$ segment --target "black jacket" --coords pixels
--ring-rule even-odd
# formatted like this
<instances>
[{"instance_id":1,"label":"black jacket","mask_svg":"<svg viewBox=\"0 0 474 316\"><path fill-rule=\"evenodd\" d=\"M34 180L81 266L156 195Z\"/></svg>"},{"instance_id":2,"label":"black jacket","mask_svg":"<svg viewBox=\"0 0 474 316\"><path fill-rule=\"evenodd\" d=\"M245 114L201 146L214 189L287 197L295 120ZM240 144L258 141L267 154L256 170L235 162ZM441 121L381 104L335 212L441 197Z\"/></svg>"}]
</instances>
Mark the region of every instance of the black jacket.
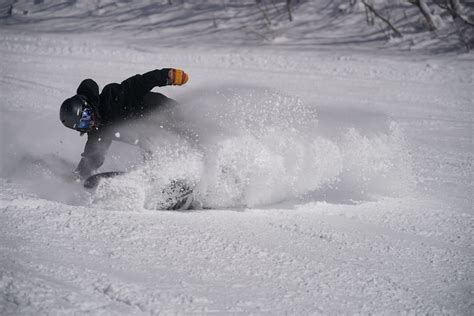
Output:
<instances>
[{"instance_id":1,"label":"black jacket","mask_svg":"<svg viewBox=\"0 0 474 316\"><path fill-rule=\"evenodd\" d=\"M99 96L99 89L97 83L91 79L87 79L81 82L76 93L85 96L94 109L98 125L96 129L87 133L88 137L81 160L76 170L82 179L89 176L104 163L105 156L109 147L114 139L124 141L124 137L116 138L117 126L129 120L140 119L145 118L147 114L157 108L166 104L175 104L175 101L166 97L162 94L149 92L155 87L167 85L168 75L169 69L154 70L141 75L136 75L125 80L121 84L113 83L106 85Z\"/></svg>"}]
</instances>

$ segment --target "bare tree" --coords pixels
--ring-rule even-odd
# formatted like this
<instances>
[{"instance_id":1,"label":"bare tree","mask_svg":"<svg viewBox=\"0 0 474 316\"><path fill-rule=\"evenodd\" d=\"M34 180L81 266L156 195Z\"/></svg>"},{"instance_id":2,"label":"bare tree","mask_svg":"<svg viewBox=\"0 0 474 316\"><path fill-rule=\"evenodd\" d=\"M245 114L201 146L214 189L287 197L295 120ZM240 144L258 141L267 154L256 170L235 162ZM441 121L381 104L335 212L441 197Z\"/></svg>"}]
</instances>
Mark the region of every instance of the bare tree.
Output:
<instances>
[{"instance_id":1,"label":"bare tree","mask_svg":"<svg viewBox=\"0 0 474 316\"><path fill-rule=\"evenodd\" d=\"M455 18L460 16L461 9L461 5L459 1L460 0L448 0L448 4L450 9L451 16L452 14L453 18Z\"/></svg>"},{"instance_id":2,"label":"bare tree","mask_svg":"<svg viewBox=\"0 0 474 316\"><path fill-rule=\"evenodd\" d=\"M364 5L365 12L366 18L366 20L367 24L372 25L374 25L374 16L373 11L371 11L367 5Z\"/></svg>"},{"instance_id":3,"label":"bare tree","mask_svg":"<svg viewBox=\"0 0 474 316\"><path fill-rule=\"evenodd\" d=\"M434 3L441 8L449 12L453 18L453 19L457 19L469 26L474 27L474 23L467 17L462 14L462 7L459 0L445 0L442 4L440 0L433 0Z\"/></svg>"},{"instance_id":4,"label":"bare tree","mask_svg":"<svg viewBox=\"0 0 474 316\"><path fill-rule=\"evenodd\" d=\"M289 21L292 22L293 20L291 8L291 0L286 0L286 6L287 8Z\"/></svg>"},{"instance_id":5,"label":"bare tree","mask_svg":"<svg viewBox=\"0 0 474 316\"><path fill-rule=\"evenodd\" d=\"M372 13L378 18L388 25L389 27L394 33L396 37L401 37L403 36L401 32L386 18L381 15L374 7L374 6L368 3L367 0L361 0L361 1L364 5L366 9L367 10ZM371 23L369 24L373 24L373 19L372 17L370 21ZM368 19L368 23L369 21L369 15L367 15Z\"/></svg>"},{"instance_id":6,"label":"bare tree","mask_svg":"<svg viewBox=\"0 0 474 316\"><path fill-rule=\"evenodd\" d=\"M256 5L258 9L262 14L266 22L269 27L272 25L272 22L267 13L266 8L261 6L261 2L262 1L258 0L256 1Z\"/></svg>"},{"instance_id":7,"label":"bare tree","mask_svg":"<svg viewBox=\"0 0 474 316\"><path fill-rule=\"evenodd\" d=\"M430 10L428 4L427 6L426 0L408 0L408 2L418 7L428 24L429 29L432 31L436 30L437 28Z\"/></svg>"}]
</instances>

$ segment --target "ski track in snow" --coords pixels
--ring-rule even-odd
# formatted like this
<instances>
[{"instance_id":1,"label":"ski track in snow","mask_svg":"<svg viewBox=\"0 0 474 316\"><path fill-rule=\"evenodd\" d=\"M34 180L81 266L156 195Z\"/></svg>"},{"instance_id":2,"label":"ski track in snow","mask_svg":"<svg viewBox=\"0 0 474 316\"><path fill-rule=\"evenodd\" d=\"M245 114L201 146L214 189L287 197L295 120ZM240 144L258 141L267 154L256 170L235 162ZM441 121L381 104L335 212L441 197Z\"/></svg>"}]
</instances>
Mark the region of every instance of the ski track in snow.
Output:
<instances>
[{"instance_id":1,"label":"ski track in snow","mask_svg":"<svg viewBox=\"0 0 474 316\"><path fill-rule=\"evenodd\" d=\"M0 34L0 69L2 144L0 195L0 314L81 313L104 314L212 313L325 314L379 313L434 314L471 314L474 306L473 259L474 214L472 208L472 100L473 67L470 58L382 56L368 53L310 52L248 48L186 51L169 48L107 46L98 40L87 42L79 37L74 42L61 35L31 35L4 30ZM57 118L57 110L61 101L72 94L82 78L93 77L102 85L151 69L174 66L187 70L192 78L186 88L167 87L159 90L177 99L192 100L222 87L251 86L269 88L300 100L318 112L318 129L306 131L306 136L322 137L341 150L343 167L354 167L341 173L341 185L355 185L351 192L333 189L331 181L300 199L293 195L289 201L263 206L181 212L159 212L117 203L112 209L84 204L86 198L78 184L65 181L79 159L85 139L63 128ZM384 160L383 154L408 154L410 161L400 165L406 174L388 173L388 178L377 178L373 164L380 162L371 158L394 144L401 147L381 152L381 162L397 164L398 160ZM391 121L402 133L403 142L389 143ZM354 137L353 147L344 145L343 137ZM370 175L378 180L365 182L356 179ZM107 167L111 169L121 165L112 158ZM328 161L336 163L336 157L328 150ZM258 89L252 91L260 98L265 93Z\"/></svg>"}]
</instances>

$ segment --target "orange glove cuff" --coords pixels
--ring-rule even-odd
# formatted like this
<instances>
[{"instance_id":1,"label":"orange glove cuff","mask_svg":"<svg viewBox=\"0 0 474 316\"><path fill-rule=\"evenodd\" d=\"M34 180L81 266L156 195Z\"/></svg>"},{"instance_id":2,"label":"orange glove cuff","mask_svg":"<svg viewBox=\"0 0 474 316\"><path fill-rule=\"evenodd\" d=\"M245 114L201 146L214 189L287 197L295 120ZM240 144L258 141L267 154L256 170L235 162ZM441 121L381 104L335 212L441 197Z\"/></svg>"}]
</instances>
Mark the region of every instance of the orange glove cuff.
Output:
<instances>
[{"instance_id":1,"label":"orange glove cuff","mask_svg":"<svg viewBox=\"0 0 474 316\"><path fill-rule=\"evenodd\" d=\"M171 85L182 85L186 83L189 79L189 77L183 70L177 69L170 69L168 76L169 76L169 81Z\"/></svg>"}]
</instances>

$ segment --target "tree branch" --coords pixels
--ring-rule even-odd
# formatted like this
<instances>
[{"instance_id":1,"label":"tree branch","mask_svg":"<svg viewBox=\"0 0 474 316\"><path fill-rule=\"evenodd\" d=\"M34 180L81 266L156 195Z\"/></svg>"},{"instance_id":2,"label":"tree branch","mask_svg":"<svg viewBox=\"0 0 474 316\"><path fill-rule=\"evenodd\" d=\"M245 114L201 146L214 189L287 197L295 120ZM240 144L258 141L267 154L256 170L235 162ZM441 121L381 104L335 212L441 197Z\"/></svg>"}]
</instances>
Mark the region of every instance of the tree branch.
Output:
<instances>
[{"instance_id":1,"label":"tree branch","mask_svg":"<svg viewBox=\"0 0 474 316\"><path fill-rule=\"evenodd\" d=\"M376 11L374 7L366 2L366 0L361 0L361 1L365 6L367 9L371 11L374 15L387 24L390 28L395 34L396 37L403 37L402 33L386 18L384 17Z\"/></svg>"},{"instance_id":2,"label":"tree branch","mask_svg":"<svg viewBox=\"0 0 474 316\"><path fill-rule=\"evenodd\" d=\"M474 27L474 22L472 22L467 19L460 14L454 6L454 8L447 5L445 6L441 4L438 0L433 0L434 3L439 7L443 9L448 11L454 19L458 18L459 19L464 23L469 26Z\"/></svg>"},{"instance_id":3,"label":"tree branch","mask_svg":"<svg viewBox=\"0 0 474 316\"><path fill-rule=\"evenodd\" d=\"M263 8L261 7L259 2L257 0L256 5L258 9L262 14L264 18L267 23L268 26L271 27L272 23L266 12L265 8Z\"/></svg>"}]
</instances>

